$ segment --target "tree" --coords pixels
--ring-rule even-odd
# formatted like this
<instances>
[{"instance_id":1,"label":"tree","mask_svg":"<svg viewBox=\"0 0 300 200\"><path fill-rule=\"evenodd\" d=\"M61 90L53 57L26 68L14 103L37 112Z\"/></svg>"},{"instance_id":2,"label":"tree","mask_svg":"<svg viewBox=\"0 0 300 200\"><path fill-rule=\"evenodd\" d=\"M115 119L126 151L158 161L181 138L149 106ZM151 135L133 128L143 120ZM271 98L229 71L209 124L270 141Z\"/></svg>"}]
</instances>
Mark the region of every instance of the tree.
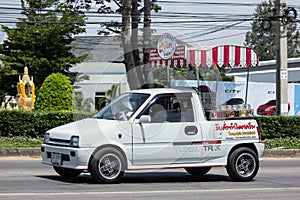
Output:
<instances>
[{"instance_id":1,"label":"tree","mask_svg":"<svg viewBox=\"0 0 300 200\"><path fill-rule=\"evenodd\" d=\"M255 10L255 15L256 17L251 24L252 26L252 31L246 32L245 45L250 47L255 50L258 55L259 59L263 61L266 60L271 60L276 59L276 28L275 24L278 19L275 15L275 3L271 0L267 0L269 1L264 1L260 4L259 4ZM300 39L299 31L297 31L297 26L296 22L291 22L287 25L288 51L288 57L300 57Z\"/></svg>"},{"instance_id":2,"label":"tree","mask_svg":"<svg viewBox=\"0 0 300 200\"><path fill-rule=\"evenodd\" d=\"M113 84L109 90L107 92L107 96L109 101L112 101L113 100L119 95L120 91L119 92L120 88L120 84Z\"/></svg>"},{"instance_id":3,"label":"tree","mask_svg":"<svg viewBox=\"0 0 300 200\"><path fill-rule=\"evenodd\" d=\"M60 73L55 73L50 75L45 79L45 80L41 87L38 89L36 97L36 108L37 110L46 111L72 111L73 97L73 88L70 81L68 77Z\"/></svg>"},{"instance_id":4,"label":"tree","mask_svg":"<svg viewBox=\"0 0 300 200\"><path fill-rule=\"evenodd\" d=\"M151 39L150 41L151 31L151 1L149 0L144 0L144 25L143 44L143 58L144 70L145 80L148 84L149 83L153 82L153 75L149 61L150 49L150 45Z\"/></svg>"},{"instance_id":5,"label":"tree","mask_svg":"<svg viewBox=\"0 0 300 200\"><path fill-rule=\"evenodd\" d=\"M16 27L11 28L6 26L2 26L2 30L7 34L7 38L2 45L0 43L0 58L4 64L0 68L0 79L2 89L6 91L11 89L11 85L15 84L18 79L16 74L22 74L25 65L30 69L30 75L34 77L34 81L38 88L42 84L46 77L53 73L60 73L67 74L70 67L75 64L83 61L87 55L75 56L72 51L73 47L71 45L74 35L85 32L84 26L85 20L85 16L79 7L73 6L72 1L73 0L62 3L58 0L27 0L28 9L27 7L20 13L25 17L17 19L20 21L16 23ZM12 75L9 81L3 82L6 80L3 76L7 75L10 71Z\"/></svg>"},{"instance_id":6,"label":"tree","mask_svg":"<svg viewBox=\"0 0 300 200\"><path fill-rule=\"evenodd\" d=\"M101 24L101 28L98 34L106 34L115 33L120 34L124 51L124 62L126 69L128 82L131 89L139 88L142 84L151 82L152 78L148 63L150 40L150 11L153 10L157 12L161 9L155 2L157 0L145 0L142 6L140 0L115 0L111 2L111 0L106 0L100 1L94 0L99 4L100 4L98 12L102 14L115 13L121 14L122 18L121 23L116 21L108 22ZM141 19L141 14L144 13L144 23L143 32L144 36L143 48L144 58L143 57L144 64L141 61L138 44L138 32L139 28L138 25ZM117 7L117 9L113 9L113 7Z\"/></svg>"},{"instance_id":7,"label":"tree","mask_svg":"<svg viewBox=\"0 0 300 200\"><path fill-rule=\"evenodd\" d=\"M74 95L74 100L73 105L74 103L74 109L76 110L89 112L92 111L92 106L95 104L92 98L88 98L84 99L84 95L80 92L75 92Z\"/></svg>"},{"instance_id":8,"label":"tree","mask_svg":"<svg viewBox=\"0 0 300 200\"><path fill-rule=\"evenodd\" d=\"M136 10L132 11L131 5L132 7L136 1L137 0L125 0L123 5L122 12L122 21L121 38L124 51L124 63L126 68L127 78L129 85L131 89L135 89L139 87L142 83L142 76L139 61L140 63L140 61L137 44L138 39L137 38L137 31L139 31L134 29L134 27L136 27L137 22L132 21L132 26L130 25L131 19L131 13L137 13L134 11Z\"/></svg>"},{"instance_id":9,"label":"tree","mask_svg":"<svg viewBox=\"0 0 300 200\"><path fill-rule=\"evenodd\" d=\"M199 79L203 81L224 81L233 82L234 80L234 76L228 76L226 75L227 71L228 70L223 67L222 67L216 66L218 67L200 67L199 70ZM190 70L187 76L187 80L188 79L196 80L196 71L195 67L188 69Z\"/></svg>"},{"instance_id":10,"label":"tree","mask_svg":"<svg viewBox=\"0 0 300 200\"><path fill-rule=\"evenodd\" d=\"M222 67L200 67L199 70L199 79L202 81L226 81L230 82L234 81L234 76L227 76L226 73L226 69ZM192 80L197 80L196 72L196 68L194 67L184 67L182 68L170 68L170 79L177 80L185 80L183 79ZM155 68L154 70L153 68L153 76L155 77L154 82L166 86L167 84L167 76L166 69L159 68Z\"/></svg>"}]
</instances>

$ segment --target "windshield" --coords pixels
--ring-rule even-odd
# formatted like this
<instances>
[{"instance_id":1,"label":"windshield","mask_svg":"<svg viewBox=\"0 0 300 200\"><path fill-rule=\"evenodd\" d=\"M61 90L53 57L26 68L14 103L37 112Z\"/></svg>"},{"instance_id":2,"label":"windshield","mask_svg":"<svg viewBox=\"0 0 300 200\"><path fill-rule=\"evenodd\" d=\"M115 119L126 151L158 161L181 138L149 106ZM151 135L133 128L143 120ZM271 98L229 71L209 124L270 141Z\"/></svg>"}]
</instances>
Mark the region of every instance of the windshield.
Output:
<instances>
[{"instance_id":1,"label":"windshield","mask_svg":"<svg viewBox=\"0 0 300 200\"><path fill-rule=\"evenodd\" d=\"M270 101L265 104L267 105L276 105L276 100L270 100Z\"/></svg>"},{"instance_id":2,"label":"windshield","mask_svg":"<svg viewBox=\"0 0 300 200\"><path fill-rule=\"evenodd\" d=\"M149 94L135 93L127 93L121 95L110 103L94 116L97 118L103 119L122 120L128 120L138 109L146 100L150 95Z\"/></svg>"}]
</instances>

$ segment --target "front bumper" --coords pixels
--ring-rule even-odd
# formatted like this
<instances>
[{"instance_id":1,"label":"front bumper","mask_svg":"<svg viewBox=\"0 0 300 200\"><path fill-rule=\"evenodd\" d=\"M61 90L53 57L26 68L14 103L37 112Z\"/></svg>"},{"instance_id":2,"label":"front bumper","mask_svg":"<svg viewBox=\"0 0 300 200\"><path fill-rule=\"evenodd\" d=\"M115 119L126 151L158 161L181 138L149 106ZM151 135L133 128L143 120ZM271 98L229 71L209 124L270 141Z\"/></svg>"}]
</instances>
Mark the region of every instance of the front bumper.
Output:
<instances>
[{"instance_id":1,"label":"front bumper","mask_svg":"<svg viewBox=\"0 0 300 200\"><path fill-rule=\"evenodd\" d=\"M76 148L68 147L56 146L44 144L41 144L41 149L42 163L48 165L53 165L61 167L74 169L87 170L88 168L88 164L90 157L94 151L96 149L94 148ZM53 153L58 154L60 154L61 158L61 162L59 164L57 163L54 164L52 161L52 155Z\"/></svg>"},{"instance_id":2,"label":"front bumper","mask_svg":"<svg viewBox=\"0 0 300 200\"><path fill-rule=\"evenodd\" d=\"M265 111L261 113L261 115L270 116L272 115L272 111Z\"/></svg>"}]
</instances>

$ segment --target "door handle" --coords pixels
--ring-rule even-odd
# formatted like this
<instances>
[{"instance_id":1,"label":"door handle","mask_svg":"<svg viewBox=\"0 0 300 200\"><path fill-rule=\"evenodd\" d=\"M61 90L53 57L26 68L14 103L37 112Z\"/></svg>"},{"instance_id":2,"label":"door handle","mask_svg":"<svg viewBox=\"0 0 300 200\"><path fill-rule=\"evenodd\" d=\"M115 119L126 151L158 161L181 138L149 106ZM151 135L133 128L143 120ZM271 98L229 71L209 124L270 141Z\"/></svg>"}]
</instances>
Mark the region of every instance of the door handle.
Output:
<instances>
[{"instance_id":1,"label":"door handle","mask_svg":"<svg viewBox=\"0 0 300 200\"><path fill-rule=\"evenodd\" d=\"M185 129L185 134L188 135L196 135L198 132L198 128L195 126L186 126Z\"/></svg>"}]
</instances>

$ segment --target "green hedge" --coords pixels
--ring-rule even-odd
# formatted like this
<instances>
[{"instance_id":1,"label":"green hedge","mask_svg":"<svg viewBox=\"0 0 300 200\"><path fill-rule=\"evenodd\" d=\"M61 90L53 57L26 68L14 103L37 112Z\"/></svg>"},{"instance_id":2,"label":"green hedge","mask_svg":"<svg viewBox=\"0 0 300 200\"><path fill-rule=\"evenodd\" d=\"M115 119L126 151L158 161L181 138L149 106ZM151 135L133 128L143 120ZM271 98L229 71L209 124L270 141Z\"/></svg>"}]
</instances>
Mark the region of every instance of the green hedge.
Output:
<instances>
[{"instance_id":1,"label":"green hedge","mask_svg":"<svg viewBox=\"0 0 300 200\"><path fill-rule=\"evenodd\" d=\"M17 111L15 110L11 111L7 111L3 110L5 111L0 111L0 136L5 137L20 136L39 137L43 137L45 131L57 126L62 125L66 123L72 122L83 118L90 117L94 115L94 113L82 113L62 112L54 111L48 112L26 111Z\"/></svg>"},{"instance_id":2,"label":"green hedge","mask_svg":"<svg viewBox=\"0 0 300 200\"><path fill-rule=\"evenodd\" d=\"M84 118L93 116L96 113L64 112L53 111L51 112L25 111L7 111L3 110L5 111L0 111L0 136L6 137L19 136L39 137L43 137L45 131L57 126L61 125L78 120ZM260 127L262 134L263 139L269 139L280 138L293 137L300 138L300 117L293 117L273 116L271 117L255 117Z\"/></svg>"},{"instance_id":3,"label":"green hedge","mask_svg":"<svg viewBox=\"0 0 300 200\"><path fill-rule=\"evenodd\" d=\"M260 127L263 139L269 139L280 138L293 137L300 138L300 117L294 116L287 117L281 116L274 116L270 117L255 117Z\"/></svg>"},{"instance_id":4,"label":"green hedge","mask_svg":"<svg viewBox=\"0 0 300 200\"><path fill-rule=\"evenodd\" d=\"M268 149L278 148L289 149L300 149L300 138L294 137L284 137L286 138L281 138L267 139L263 140L264 145L265 143L265 148Z\"/></svg>"}]
</instances>

